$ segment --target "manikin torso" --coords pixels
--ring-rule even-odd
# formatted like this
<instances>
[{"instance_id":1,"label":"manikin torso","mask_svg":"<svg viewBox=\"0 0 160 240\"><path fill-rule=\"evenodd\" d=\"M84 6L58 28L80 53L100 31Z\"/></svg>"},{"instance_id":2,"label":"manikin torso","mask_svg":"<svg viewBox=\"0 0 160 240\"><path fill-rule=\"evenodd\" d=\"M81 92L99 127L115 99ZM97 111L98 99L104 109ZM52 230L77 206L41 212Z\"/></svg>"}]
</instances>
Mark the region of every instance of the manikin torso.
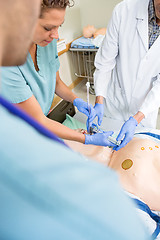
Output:
<instances>
[{"instance_id":1,"label":"manikin torso","mask_svg":"<svg viewBox=\"0 0 160 240\"><path fill-rule=\"evenodd\" d=\"M118 174L122 185L125 190L133 194L138 197L143 201L153 210L160 211L160 158L160 145L149 139L145 139L135 138L123 148L116 152L111 149L107 147L103 147L90 145L86 145L79 143L70 141L66 141L69 146L76 151L77 151L106 165L115 170Z\"/></svg>"}]
</instances>

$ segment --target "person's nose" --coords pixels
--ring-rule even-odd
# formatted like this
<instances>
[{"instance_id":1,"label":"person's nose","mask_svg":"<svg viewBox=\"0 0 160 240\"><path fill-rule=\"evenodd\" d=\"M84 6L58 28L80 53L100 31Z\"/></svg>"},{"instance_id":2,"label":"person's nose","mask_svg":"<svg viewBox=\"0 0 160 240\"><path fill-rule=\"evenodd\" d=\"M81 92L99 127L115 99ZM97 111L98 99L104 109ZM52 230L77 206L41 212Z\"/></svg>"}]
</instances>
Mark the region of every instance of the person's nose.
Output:
<instances>
[{"instance_id":1,"label":"person's nose","mask_svg":"<svg viewBox=\"0 0 160 240\"><path fill-rule=\"evenodd\" d=\"M57 39L59 38L58 29L59 28L55 29L52 33L51 31L50 38Z\"/></svg>"}]
</instances>

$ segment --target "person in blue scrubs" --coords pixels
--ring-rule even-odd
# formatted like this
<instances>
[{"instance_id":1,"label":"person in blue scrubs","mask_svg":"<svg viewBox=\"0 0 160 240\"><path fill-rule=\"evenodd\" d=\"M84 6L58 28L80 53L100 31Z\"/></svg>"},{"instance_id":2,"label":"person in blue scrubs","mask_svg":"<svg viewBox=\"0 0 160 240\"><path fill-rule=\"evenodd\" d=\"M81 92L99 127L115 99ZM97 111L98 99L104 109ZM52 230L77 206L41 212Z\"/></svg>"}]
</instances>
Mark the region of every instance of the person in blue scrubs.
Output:
<instances>
[{"instance_id":1,"label":"person in blue scrubs","mask_svg":"<svg viewBox=\"0 0 160 240\"><path fill-rule=\"evenodd\" d=\"M135 212L132 204L120 188L116 174L112 171L73 152L63 145L41 134L29 124L17 116L17 112L21 112L23 116L22 111L3 99L0 94L0 239L15 240L26 240L30 239L39 240L70 240L74 239L79 240L116 239L145 240L150 239L141 222ZM31 39L36 18L38 17L38 12L40 0L0 0L0 33L1 37L0 46L0 65L7 66L25 63L24 62ZM15 112L14 116L7 108L11 105ZM6 101L6 105L1 104Z\"/></svg>"},{"instance_id":2,"label":"person in blue scrubs","mask_svg":"<svg viewBox=\"0 0 160 240\"><path fill-rule=\"evenodd\" d=\"M77 141L87 144L104 145L102 146L114 145L106 139L114 132L103 133L92 136L82 134L68 128L57 122L46 117L49 112L55 93L61 98L73 103L79 110L88 116L94 111L92 105L90 105L91 111L89 115L88 104L76 96L62 81L59 74L59 67L60 65L57 50L58 28L63 24L66 11L66 7L71 5L71 1L67 1L63 6L60 1L52 1L51 2L43 0L41 6L41 14L38 20L32 44L31 44L27 58L27 62L22 66L6 68L2 69L2 94L12 102L18 105L51 131L60 137L60 138Z\"/></svg>"}]
</instances>

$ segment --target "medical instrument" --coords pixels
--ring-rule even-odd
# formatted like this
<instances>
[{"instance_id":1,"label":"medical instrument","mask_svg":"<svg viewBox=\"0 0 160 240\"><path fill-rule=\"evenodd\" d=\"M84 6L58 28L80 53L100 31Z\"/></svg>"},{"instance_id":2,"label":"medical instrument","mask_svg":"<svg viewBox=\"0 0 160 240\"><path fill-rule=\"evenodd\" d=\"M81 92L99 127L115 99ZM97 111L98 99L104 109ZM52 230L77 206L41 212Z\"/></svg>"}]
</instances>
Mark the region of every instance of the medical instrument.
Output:
<instances>
[{"instance_id":1,"label":"medical instrument","mask_svg":"<svg viewBox=\"0 0 160 240\"><path fill-rule=\"evenodd\" d=\"M95 134L96 133L104 133L104 131L99 128L97 124L93 123L92 122L91 131L91 132ZM121 140L119 141L116 140L115 137L111 136L108 136L108 140L112 143L118 146L120 146L120 145L122 141Z\"/></svg>"},{"instance_id":2,"label":"medical instrument","mask_svg":"<svg viewBox=\"0 0 160 240\"><path fill-rule=\"evenodd\" d=\"M115 144L111 143L108 139L108 137L112 135L113 133L113 131L107 131L107 132L92 134L93 135L85 134L85 144L90 145L90 144L95 145L107 147L115 147Z\"/></svg>"},{"instance_id":3,"label":"medical instrument","mask_svg":"<svg viewBox=\"0 0 160 240\"><path fill-rule=\"evenodd\" d=\"M69 148L64 142L53 133L48 130L48 129L44 127L35 120L33 118L23 111L16 106L12 104L1 96L0 97L0 105L1 105L5 108L10 112L18 117L22 119L37 130L38 132L47 137L53 140L58 142L68 148Z\"/></svg>"},{"instance_id":4,"label":"medical instrument","mask_svg":"<svg viewBox=\"0 0 160 240\"><path fill-rule=\"evenodd\" d=\"M120 145L122 141L123 140L117 141L113 136L109 136L108 139L110 142L118 146L120 146Z\"/></svg>"},{"instance_id":5,"label":"medical instrument","mask_svg":"<svg viewBox=\"0 0 160 240\"><path fill-rule=\"evenodd\" d=\"M90 83L89 80L86 84L87 90L87 101L89 113L89 116L91 112L89 100L89 93ZM89 134L91 135L92 134L91 123L92 122L88 122L89 126Z\"/></svg>"}]
</instances>

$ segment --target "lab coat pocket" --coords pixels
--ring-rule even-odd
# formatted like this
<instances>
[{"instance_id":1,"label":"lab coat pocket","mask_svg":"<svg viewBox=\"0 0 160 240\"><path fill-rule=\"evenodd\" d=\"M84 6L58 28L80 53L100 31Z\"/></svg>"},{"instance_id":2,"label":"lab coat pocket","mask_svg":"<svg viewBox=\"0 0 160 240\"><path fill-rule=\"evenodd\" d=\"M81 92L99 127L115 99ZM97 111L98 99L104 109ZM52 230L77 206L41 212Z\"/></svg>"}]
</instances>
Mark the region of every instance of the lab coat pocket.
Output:
<instances>
[{"instance_id":1,"label":"lab coat pocket","mask_svg":"<svg viewBox=\"0 0 160 240\"><path fill-rule=\"evenodd\" d=\"M123 114L124 115L126 111L126 105L125 96L124 92L118 83L119 82L113 82L109 84L108 88L108 92L106 100L107 114L109 116L115 118L116 115L116 118L120 119L124 118Z\"/></svg>"},{"instance_id":2,"label":"lab coat pocket","mask_svg":"<svg viewBox=\"0 0 160 240\"><path fill-rule=\"evenodd\" d=\"M123 103L124 101L124 92L118 83L119 82L113 82L110 86L108 90L109 94L108 93L109 101L112 102L113 102L113 104L119 108Z\"/></svg>"}]
</instances>

